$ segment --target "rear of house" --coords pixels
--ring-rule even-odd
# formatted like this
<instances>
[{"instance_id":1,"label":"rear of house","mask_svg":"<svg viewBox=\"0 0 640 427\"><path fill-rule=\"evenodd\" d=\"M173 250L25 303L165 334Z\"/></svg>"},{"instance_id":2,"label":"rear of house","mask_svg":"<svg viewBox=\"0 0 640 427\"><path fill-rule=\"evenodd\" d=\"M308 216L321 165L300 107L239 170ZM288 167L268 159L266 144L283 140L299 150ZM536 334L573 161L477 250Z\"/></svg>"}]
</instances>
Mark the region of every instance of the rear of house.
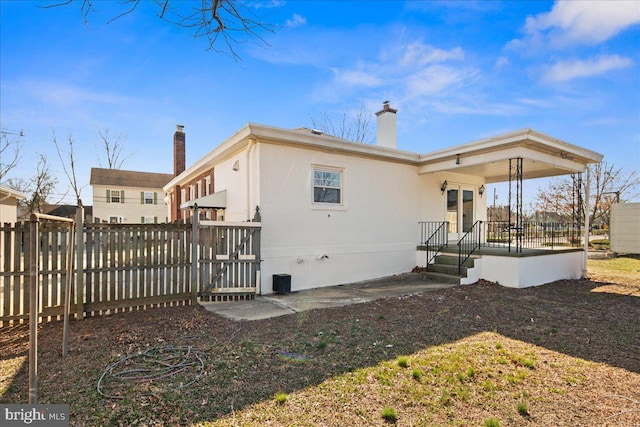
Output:
<instances>
[{"instance_id":1,"label":"rear of house","mask_svg":"<svg viewBox=\"0 0 640 427\"><path fill-rule=\"evenodd\" d=\"M272 293L272 275L291 274L291 290L299 290L354 282L411 271L415 266L429 263L420 247L429 236L425 236L424 223L439 225L444 232L444 245L454 246L478 224L486 221L486 199L483 195L486 184L510 179L512 163L519 165L518 179L584 171L586 163L599 161L600 155L529 130L520 131L424 155L397 149L395 135L395 111L386 105L378 114L378 132L376 145L356 143L307 129L288 130L250 123L190 167L179 172L164 188L168 195L170 220L179 219L174 213L181 208L180 217L188 217L194 208L204 209L208 218L233 222L250 221L258 208L262 225L261 244L261 273L257 293ZM513 269L503 281L507 286L528 286L541 284L531 278L542 261L516 260ZM569 278L581 273L582 254L577 255L570 270L555 271L553 278ZM480 262L471 277L475 280L492 276L489 271L483 271ZM208 195L198 197L199 192L185 189L207 188ZM203 183L208 178L212 188Z\"/></svg>"}]
</instances>

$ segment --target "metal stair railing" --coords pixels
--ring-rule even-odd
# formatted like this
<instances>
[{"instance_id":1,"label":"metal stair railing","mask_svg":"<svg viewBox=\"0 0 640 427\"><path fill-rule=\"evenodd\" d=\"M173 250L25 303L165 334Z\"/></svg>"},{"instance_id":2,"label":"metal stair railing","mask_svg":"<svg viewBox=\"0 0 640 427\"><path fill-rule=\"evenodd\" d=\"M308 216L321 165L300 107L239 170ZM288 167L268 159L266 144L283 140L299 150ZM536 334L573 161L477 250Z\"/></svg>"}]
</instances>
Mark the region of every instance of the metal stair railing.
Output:
<instances>
[{"instance_id":1,"label":"metal stair railing","mask_svg":"<svg viewBox=\"0 0 640 427\"><path fill-rule=\"evenodd\" d=\"M426 269L428 270L431 263L447 244L448 242L448 221L444 221L442 222L421 222L423 241L423 243L426 248Z\"/></svg>"},{"instance_id":2,"label":"metal stair railing","mask_svg":"<svg viewBox=\"0 0 640 427\"><path fill-rule=\"evenodd\" d=\"M482 241L481 237L482 233L483 221L477 220L472 226L457 243L459 255L458 262L458 275L461 275L462 267L464 264L478 248L480 248Z\"/></svg>"}]
</instances>

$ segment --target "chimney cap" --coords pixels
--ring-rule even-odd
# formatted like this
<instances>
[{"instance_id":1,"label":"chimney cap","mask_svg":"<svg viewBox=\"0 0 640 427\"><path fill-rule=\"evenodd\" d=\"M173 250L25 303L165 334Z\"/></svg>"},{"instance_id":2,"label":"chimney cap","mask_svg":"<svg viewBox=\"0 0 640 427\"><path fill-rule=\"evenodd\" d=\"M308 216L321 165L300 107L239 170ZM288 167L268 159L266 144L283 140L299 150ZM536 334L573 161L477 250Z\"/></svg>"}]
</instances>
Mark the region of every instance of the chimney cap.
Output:
<instances>
[{"instance_id":1,"label":"chimney cap","mask_svg":"<svg viewBox=\"0 0 640 427\"><path fill-rule=\"evenodd\" d=\"M398 110L390 107L388 99L383 102L383 109L375 114L378 116L382 114L388 112L396 114Z\"/></svg>"},{"instance_id":2,"label":"chimney cap","mask_svg":"<svg viewBox=\"0 0 640 427\"><path fill-rule=\"evenodd\" d=\"M179 124L175 125L177 126L177 131L183 132L184 126L185 125Z\"/></svg>"}]
</instances>

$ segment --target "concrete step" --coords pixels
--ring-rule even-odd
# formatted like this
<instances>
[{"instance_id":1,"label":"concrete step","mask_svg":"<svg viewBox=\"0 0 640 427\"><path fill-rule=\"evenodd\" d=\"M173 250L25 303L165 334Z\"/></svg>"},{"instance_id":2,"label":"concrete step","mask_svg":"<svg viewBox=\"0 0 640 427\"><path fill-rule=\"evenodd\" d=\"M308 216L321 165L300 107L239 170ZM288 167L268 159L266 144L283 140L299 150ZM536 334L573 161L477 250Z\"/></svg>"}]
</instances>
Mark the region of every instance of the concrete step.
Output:
<instances>
[{"instance_id":1,"label":"concrete step","mask_svg":"<svg viewBox=\"0 0 640 427\"><path fill-rule=\"evenodd\" d=\"M438 262L428 265L428 271L433 272L446 274L456 276L458 276L458 266L457 265L449 264L436 263Z\"/></svg>"},{"instance_id":2,"label":"concrete step","mask_svg":"<svg viewBox=\"0 0 640 427\"><path fill-rule=\"evenodd\" d=\"M443 283L460 284L460 277L456 275L453 275L431 271L427 271L420 273L421 278L430 280Z\"/></svg>"}]
</instances>

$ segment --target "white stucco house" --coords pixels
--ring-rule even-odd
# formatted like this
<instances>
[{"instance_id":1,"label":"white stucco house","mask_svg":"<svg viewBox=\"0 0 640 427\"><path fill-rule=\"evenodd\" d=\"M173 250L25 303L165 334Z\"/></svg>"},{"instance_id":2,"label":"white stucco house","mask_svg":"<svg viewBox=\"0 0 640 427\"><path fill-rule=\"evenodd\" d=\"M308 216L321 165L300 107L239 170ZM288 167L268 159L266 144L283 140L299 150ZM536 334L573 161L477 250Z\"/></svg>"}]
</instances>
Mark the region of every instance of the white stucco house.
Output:
<instances>
[{"instance_id":1,"label":"white stucco house","mask_svg":"<svg viewBox=\"0 0 640 427\"><path fill-rule=\"evenodd\" d=\"M23 193L7 187L0 185L0 224L10 223L11 224L15 223L17 219L17 206L19 200L24 200L28 197Z\"/></svg>"},{"instance_id":2,"label":"white stucco house","mask_svg":"<svg viewBox=\"0 0 640 427\"><path fill-rule=\"evenodd\" d=\"M431 248L431 238L438 234L447 246L457 248L458 241L474 230L474 224L486 221L485 184L516 180L519 186L523 179L585 172L587 164L601 161L602 155L529 129L517 131L433 152L421 154L397 149L396 112L387 103L377 114L377 141L375 145L356 143L307 129L284 129L249 123L188 168L176 171L176 176L165 186L170 220L175 220L178 205L184 208L199 202L200 206L218 208L217 215L225 221L250 221L258 206L261 214L261 273L257 293L272 293L271 279L273 274L290 274L292 291L354 282L412 271L414 267L427 264L427 249ZM484 279L515 287L533 286L564 278L580 278L584 272L586 259L585 250L550 251L538 256L501 256L480 251L474 252L475 263L460 280L462 284ZM208 178L207 194L188 192L185 188L199 187L199 176ZM479 240L487 242L484 234Z\"/></svg>"}]
</instances>

